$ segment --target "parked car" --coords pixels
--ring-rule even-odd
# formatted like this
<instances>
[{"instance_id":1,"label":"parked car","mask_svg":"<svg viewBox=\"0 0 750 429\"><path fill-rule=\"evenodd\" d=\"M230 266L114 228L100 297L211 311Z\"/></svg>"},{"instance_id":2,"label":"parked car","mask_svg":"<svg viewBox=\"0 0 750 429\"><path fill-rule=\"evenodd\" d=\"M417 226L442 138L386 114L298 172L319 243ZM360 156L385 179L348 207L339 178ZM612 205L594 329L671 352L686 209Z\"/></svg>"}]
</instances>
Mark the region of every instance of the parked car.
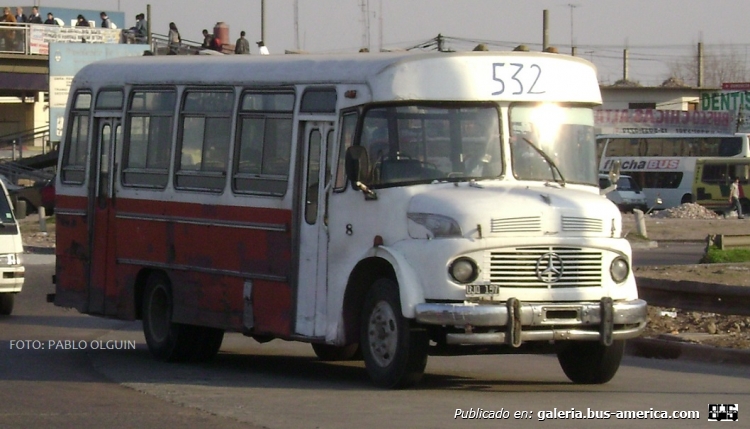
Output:
<instances>
[{"instance_id":1,"label":"parked car","mask_svg":"<svg viewBox=\"0 0 750 429\"><path fill-rule=\"evenodd\" d=\"M646 197L644 193L632 177L626 175L622 175L618 178L616 189L606 194L607 198L617 205L622 212L630 212L634 209L638 209L644 212L648 209ZM601 174L599 180L600 189L605 189L611 186L610 176Z\"/></svg>"}]
</instances>

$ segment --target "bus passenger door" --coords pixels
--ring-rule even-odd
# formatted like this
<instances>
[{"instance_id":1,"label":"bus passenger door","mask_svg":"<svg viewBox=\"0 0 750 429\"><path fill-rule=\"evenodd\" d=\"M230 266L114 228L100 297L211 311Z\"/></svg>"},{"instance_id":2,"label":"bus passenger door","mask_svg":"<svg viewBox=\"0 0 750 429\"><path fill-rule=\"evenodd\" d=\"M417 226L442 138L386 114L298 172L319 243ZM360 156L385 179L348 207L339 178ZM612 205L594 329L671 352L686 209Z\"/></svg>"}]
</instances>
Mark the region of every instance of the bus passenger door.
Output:
<instances>
[{"instance_id":1,"label":"bus passenger door","mask_svg":"<svg viewBox=\"0 0 750 429\"><path fill-rule=\"evenodd\" d=\"M115 168L114 158L115 150L119 144L122 132L119 118L96 118L97 135L90 160L90 177L88 193L89 233L89 312L95 314L115 313L116 309L106 305L107 291L114 291L114 209L114 181L113 177Z\"/></svg>"},{"instance_id":2,"label":"bus passenger door","mask_svg":"<svg viewBox=\"0 0 750 429\"><path fill-rule=\"evenodd\" d=\"M300 136L301 148L300 154L301 164L300 187L297 194L298 201L297 220L299 227L298 243L299 253L298 277L296 281L296 303L297 307L295 333L300 335L320 337L325 335L327 291L327 281L326 262L328 243L327 216L327 196L330 186L330 166L326 160L330 145L333 141L333 123L323 122L306 122L300 130L304 129L304 135Z\"/></svg>"}]
</instances>

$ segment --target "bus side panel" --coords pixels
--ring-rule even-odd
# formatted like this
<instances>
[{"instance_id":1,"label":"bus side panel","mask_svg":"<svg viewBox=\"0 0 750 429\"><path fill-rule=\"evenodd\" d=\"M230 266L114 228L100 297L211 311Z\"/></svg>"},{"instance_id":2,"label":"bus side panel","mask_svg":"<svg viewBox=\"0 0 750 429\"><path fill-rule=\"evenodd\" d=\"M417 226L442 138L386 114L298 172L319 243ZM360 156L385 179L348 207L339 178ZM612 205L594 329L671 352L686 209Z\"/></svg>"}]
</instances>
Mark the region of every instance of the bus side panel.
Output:
<instances>
[{"instance_id":1,"label":"bus side panel","mask_svg":"<svg viewBox=\"0 0 750 429\"><path fill-rule=\"evenodd\" d=\"M283 284L276 282L258 280L254 282L253 289L253 312L255 325L252 332L259 334L272 334L284 337L290 335L292 331L293 319L293 314L295 310L293 303L292 291L289 284Z\"/></svg>"},{"instance_id":2,"label":"bus side panel","mask_svg":"<svg viewBox=\"0 0 750 429\"><path fill-rule=\"evenodd\" d=\"M56 288L55 305L74 308L83 313L88 312L88 264L89 252L87 219L84 213L87 203L86 197L74 197L62 195L57 195L56 201Z\"/></svg>"},{"instance_id":3,"label":"bus side panel","mask_svg":"<svg viewBox=\"0 0 750 429\"><path fill-rule=\"evenodd\" d=\"M173 271L169 273L173 283L174 305L173 319L177 322L181 322L204 326L210 326L235 331L241 331L242 327L244 306L243 295L243 280L234 276L223 276L204 273L181 271Z\"/></svg>"},{"instance_id":4,"label":"bus side panel","mask_svg":"<svg viewBox=\"0 0 750 429\"><path fill-rule=\"evenodd\" d=\"M117 204L116 226L118 264L162 269L169 275L175 300L174 322L211 326L234 331L243 331L243 314L246 308L244 296L245 281L253 280L254 323L256 327L264 327L266 333L288 335L291 330L292 295L289 280L291 276L291 210L172 202L160 203L152 201L120 198ZM118 283L114 298L132 295L133 282ZM134 280L135 275L128 272L127 277ZM124 273L118 268L118 279ZM269 276L279 279L265 281Z\"/></svg>"}]
</instances>

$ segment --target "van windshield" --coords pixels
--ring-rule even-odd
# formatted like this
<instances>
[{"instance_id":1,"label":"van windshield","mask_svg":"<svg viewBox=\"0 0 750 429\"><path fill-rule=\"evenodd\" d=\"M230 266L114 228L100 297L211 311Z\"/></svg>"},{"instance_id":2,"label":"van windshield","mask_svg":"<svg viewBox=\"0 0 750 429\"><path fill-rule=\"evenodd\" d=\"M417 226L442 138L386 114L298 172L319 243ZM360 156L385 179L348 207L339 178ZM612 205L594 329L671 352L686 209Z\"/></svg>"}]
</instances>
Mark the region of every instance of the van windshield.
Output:
<instances>
[{"instance_id":1,"label":"van windshield","mask_svg":"<svg viewBox=\"0 0 750 429\"><path fill-rule=\"evenodd\" d=\"M364 115L359 142L367 150L370 169L369 182L373 188L449 180L453 181L491 179L503 174L499 112L495 104L475 104L423 105L419 104L377 107L367 110Z\"/></svg>"},{"instance_id":2,"label":"van windshield","mask_svg":"<svg viewBox=\"0 0 750 429\"><path fill-rule=\"evenodd\" d=\"M596 185L598 176L596 161L596 144L594 130L594 117L592 108L567 106L548 103L539 104L517 104L510 109L510 134L511 157L514 177L521 180L560 181L564 182Z\"/></svg>"},{"instance_id":3,"label":"van windshield","mask_svg":"<svg viewBox=\"0 0 750 429\"><path fill-rule=\"evenodd\" d=\"M624 191L640 191L640 189L633 179L630 177L620 177L617 182L617 189Z\"/></svg>"}]
</instances>

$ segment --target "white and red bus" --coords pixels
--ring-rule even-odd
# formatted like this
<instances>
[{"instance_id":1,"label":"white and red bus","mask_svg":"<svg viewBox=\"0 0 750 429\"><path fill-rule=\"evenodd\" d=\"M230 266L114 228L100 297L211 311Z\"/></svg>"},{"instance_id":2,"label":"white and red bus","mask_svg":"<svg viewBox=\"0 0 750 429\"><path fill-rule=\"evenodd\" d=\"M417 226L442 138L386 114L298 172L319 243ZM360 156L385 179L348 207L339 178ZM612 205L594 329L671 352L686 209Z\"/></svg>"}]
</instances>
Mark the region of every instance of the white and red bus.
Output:
<instances>
[{"instance_id":1,"label":"white and red bus","mask_svg":"<svg viewBox=\"0 0 750 429\"><path fill-rule=\"evenodd\" d=\"M375 385L402 388L420 380L430 353L472 353L477 351L555 353L568 378L579 383L605 383L617 373L625 339L638 336L646 323L646 303L638 298L628 242L621 237L621 212L599 193L593 110L601 101L595 68L584 60L551 53L456 53L124 58L89 64L76 75L70 92L57 179L56 305L75 308L84 313L128 320L141 319L150 351L161 360L207 360L219 352L224 332L239 332L260 341L276 338L309 342L322 359L349 359L361 356Z\"/></svg>"}]
</instances>

